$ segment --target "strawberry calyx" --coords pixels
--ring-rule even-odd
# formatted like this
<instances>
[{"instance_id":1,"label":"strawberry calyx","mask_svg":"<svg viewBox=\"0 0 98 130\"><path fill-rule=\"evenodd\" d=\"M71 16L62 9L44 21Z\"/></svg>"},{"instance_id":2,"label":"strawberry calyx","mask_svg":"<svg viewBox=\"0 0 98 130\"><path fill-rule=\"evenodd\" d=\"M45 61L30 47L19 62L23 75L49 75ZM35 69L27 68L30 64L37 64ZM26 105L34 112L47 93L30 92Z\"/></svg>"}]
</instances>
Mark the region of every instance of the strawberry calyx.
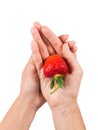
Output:
<instances>
[{"instance_id":1,"label":"strawberry calyx","mask_svg":"<svg viewBox=\"0 0 98 130\"><path fill-rule=\"evenodd\" d=\"M49 93L52 94L60 88L62 88L64 83L65 77L64 75L58 74L56 75L52 78L52 80L50 86L50 87L52 91Z\"/></svg>"}]
</instances>

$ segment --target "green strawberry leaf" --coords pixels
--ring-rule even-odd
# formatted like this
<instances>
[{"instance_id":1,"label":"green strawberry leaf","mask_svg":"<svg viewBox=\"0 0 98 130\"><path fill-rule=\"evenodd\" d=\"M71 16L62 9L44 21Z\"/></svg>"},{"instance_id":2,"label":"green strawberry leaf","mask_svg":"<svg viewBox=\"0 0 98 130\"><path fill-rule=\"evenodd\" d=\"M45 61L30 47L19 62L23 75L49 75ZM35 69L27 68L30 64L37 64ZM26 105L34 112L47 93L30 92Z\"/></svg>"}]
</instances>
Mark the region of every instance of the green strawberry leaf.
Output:
<instances>
[{"instance_id":1,"label":"green strawberry leaf","mask_svg":"<svg viewBox=\"0 0 98 130\"><path fill-rule=\"evenodd\" d=\"M53 89L52 91L50 92L50 94L53 94L54 92L57 91L58 89L63 87L64 81L65 81L65 77L63 75L56 75L56 76L54 76L54 78L52 80L50 85L50 88ZM54 83L57 83L54 85ZM57 85L55 86L55 85ZM54 88L54 89L53 89Z\"/></svg>"},{"instance_id":2,"label":"green strawberry leaf","mask_svg":"<svg viewBox=\"0 0 98 130\"><path fill-rule=\"evenodd\" d=\"M57 86L60 88L62 88L64 82L61 76L60 76L55 79L56 81Z\"/></svg>"},{"instance_id":3,"label":"green strawberry leaf","mask_svg":"<svg viewBox=\"0 0 98 130\"><path fill-rule=\"evenodd\" d=\"M54 79L52 79L50 86L51 89L53 89L54 85Z\"/></svg>"}]
</instances>

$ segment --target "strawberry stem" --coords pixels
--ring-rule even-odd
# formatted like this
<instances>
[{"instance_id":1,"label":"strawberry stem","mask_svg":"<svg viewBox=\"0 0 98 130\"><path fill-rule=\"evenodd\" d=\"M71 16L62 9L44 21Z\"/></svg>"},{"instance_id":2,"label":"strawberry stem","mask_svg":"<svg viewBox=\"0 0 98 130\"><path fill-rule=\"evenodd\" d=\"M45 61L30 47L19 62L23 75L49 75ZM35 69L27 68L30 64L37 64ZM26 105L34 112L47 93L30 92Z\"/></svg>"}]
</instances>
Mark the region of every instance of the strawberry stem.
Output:
<instances>
[{"instance_id":1,"label":"strawberry stem","mask_svg":"<svg viewBox=\"0 0 98 130\"><path fill-rule=\"evenodd\" d=\"M52 80L50 86L51 90L52 89L55 87L55 89L54 90L49 93L52 94L60 88L62 88L62 87L64 83L65 77L62 75L55 75ZM55 85L56 85L57 86L55 86Z\"/></svg>"},{"instance_id":2,"label":"strawberry stem","mask_svg":"<svg viewBox=\"0 0 98 130\"><path fill-rule=\"evenodd\" d=\"M51 92L49 93L52 94L59 89L59 86L58 86Z\"/></svg>"}]
</instances>

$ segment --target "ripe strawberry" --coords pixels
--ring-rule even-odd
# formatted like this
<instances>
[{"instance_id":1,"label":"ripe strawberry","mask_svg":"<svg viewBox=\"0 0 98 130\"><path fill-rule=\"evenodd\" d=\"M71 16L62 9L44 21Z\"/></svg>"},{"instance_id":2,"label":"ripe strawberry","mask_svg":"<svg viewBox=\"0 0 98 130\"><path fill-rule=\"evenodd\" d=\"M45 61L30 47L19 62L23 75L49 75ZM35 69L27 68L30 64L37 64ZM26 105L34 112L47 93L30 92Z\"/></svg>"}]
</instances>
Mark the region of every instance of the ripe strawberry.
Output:
<instances>
[{"instance_id":1,"label":"ripe strawberry","mask_svg":"<svg viewBox=\"0 0 98 130\"><path fill-rule=\"evenodd\" d=\"M55 92L58 88L62 88L64 81L65 77L68 73L69 72L69 68L66 62L65 61L60 55L56 54L55 55L49 56L46 60L44 64L43 71L44 71L44 75L49 78L53 77L51 83L50 88L53 89L53 88L55 89L51 92L51 94ZM54 85L56 85L55 88L54 87Z\"/></svg>"}]
</instances>

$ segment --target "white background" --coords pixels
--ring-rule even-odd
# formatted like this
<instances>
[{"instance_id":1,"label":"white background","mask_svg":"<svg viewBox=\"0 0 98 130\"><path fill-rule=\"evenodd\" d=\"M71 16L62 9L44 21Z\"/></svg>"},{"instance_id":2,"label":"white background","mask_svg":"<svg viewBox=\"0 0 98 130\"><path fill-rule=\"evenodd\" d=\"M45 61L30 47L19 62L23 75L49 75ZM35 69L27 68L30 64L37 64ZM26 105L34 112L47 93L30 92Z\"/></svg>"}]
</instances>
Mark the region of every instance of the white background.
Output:
<instances>
[{"instance_id":1,"label":"white background","mask_svg":"<svg viewBox=\"0 0 98 130\"><path fill-rule=\"evenodd\" d=\"M87 128L87 130L98 130L98 90L98 77L97 75L98 71L97 66L98 68L98 57L97 59L98 51L97 47L98 41L98 7L97 0L0 0L0 122L16 98L19 93L20 89L21 74L24 67L30 56L31 52L30 46L32 38L30 33L30 29L35 21L39 21L41 24L49 26L57 35L59 35L67 32L70 36L70 40L75 40L77 44L78 48L78 52L77 53L79 62L84 70L84 74L80 89L79 94L78 100L82 115ZM47 104L39 109L31 126L30 130L54 130L53 122L51 112Z\"/></svg>"}]
</instances>

